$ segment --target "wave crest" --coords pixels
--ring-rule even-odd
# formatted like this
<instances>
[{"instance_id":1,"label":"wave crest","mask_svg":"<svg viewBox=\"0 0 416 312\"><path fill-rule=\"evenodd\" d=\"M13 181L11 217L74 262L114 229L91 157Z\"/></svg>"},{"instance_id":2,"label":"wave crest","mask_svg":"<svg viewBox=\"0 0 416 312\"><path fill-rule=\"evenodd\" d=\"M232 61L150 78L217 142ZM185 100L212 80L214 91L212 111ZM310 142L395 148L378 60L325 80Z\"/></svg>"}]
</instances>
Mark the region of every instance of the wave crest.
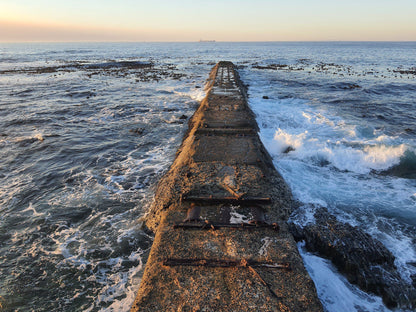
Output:
<instances>
[{"instance_id":1,"label":"wave crest","mask_svg":"<svg viewBox=\"0 0 416 312\"><path fill-rule=\"evenodd\" d=\"M393 146L395 145L378 144L374 145L358 144L354 146L350 146L343 141L331 142L332 141L321 142L309 134L308 131L298 134L291 134L279 128L275 133L271 144L269 144L269 149L272 154L286 153L290 152L295 157L301 159L311 159L323 164L330 164L339 170L365 174L374 171L382 171L399 165L408 150L408 146L404 144ZM409 159L405 161L409 162Z\"/></svg>"}]
</instances>

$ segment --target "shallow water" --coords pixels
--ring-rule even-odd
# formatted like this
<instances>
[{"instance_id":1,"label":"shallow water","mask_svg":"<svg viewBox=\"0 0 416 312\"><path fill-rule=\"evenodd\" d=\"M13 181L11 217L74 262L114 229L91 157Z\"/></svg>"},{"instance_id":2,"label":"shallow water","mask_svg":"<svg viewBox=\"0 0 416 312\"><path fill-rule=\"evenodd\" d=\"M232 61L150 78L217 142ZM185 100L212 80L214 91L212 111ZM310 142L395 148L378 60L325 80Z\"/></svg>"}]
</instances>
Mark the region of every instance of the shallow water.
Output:
<instances>
[{"instance_id":1,"label":"shallow water","mask_svg":"<svg viewBox=\"0 0 416 312\"><path fill-rule=\"evenodd\" d=\"M414 72L416 43L155 43L89 44L0 44L0 268L1 274L0 301L6 311L75 311L128 311L137 290L152 238L141 230L140 218L146 213L158 179L168 170L187 127L186 122L204 95L203 85L213 65L220 60L230 60L237 64L243 81L249 85L250 104L257 117L261 138L272 156L276 166L290 185L301 206L296 222L307 222L307 217L317 206L324 206L343 220L360 227L383 242L397 258L396 263L405 279L409 280L416 270L409 262L416 260L416 142L416 76ZM343 307L358 311L387 311L379 299L361 292L340 276L325 260L300 250L327 311L338 311ZM348 296L339 297L339 290L349 289ZM149 67L132 66L131 62L153 65ZM327 285L331 279L340 286Z\"/></svg>"}]
</instances>

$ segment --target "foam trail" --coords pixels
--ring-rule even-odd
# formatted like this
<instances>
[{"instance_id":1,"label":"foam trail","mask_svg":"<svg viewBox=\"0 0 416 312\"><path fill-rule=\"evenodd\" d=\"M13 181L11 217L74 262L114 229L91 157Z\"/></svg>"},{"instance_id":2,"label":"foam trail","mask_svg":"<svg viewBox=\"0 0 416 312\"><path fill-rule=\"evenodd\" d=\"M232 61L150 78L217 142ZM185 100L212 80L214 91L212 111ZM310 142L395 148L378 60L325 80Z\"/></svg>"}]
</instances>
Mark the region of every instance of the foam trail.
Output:
<instances>
[{"instance_id":1,"label":"foam trail","mask_svg":"<svg viewBox=\"0 0 416 312\"><path fill-rule=\"evenodd\" d=\"M38 213L35 208L34 208L32 203L30 202L28 207L25 209L21 211L23 212L27 212L31 211L32 212L34 217L38 217L43 216L45 215L42 213Z\"/></svg>"},{"instance_id":2,"label":"foam trail","mask_svg":"<svg viewBox=\"0 0 416 312\"><path fill-rule=\"evenodd\" d=\"M340 275L329 261L314 255L305 251L302 243L298 243L298 247L305 264L307 270L313 279L318 292L319 297L324 306L327 311L336 311L364 312L366 311L371 312L375 311L382 312L392 311L385 307L380 297L364 293L355 286L351 285L345 278Z\"/></svg>"}]
</instances>

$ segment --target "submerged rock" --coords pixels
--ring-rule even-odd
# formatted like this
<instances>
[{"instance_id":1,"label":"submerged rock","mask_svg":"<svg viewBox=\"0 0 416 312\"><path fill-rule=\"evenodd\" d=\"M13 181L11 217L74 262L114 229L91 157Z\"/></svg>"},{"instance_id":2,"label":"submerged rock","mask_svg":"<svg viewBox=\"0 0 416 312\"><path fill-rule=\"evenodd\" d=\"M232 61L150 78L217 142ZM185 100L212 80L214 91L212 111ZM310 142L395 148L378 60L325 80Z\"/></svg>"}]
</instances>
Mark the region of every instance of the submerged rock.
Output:
<instances>
[{"instance_id":1,"label":"submerged rock","mask_svg":"<svg viewBox=\"0 0 416 312\"><path fill-rule=\"evenodd\" d=\"M289 146L282 152L286 154L292 151L295 151L295 148L291 146Z\"/></svg>"},{"instance_id":2,"label":"submerged rock","mask_svg":"<svg viewBox=\"0 0 416 312\"><path fill-rule=\"evenodd\" d=\"M252 65L252 68L259 69L270 69L272 70L285 69L289 68L289 65L285 64L276 64L260 65L256 63Z\"/></svg>"},{"instance_id":3,"label":"submerged rock","mask_svg":"<svg viewBox=\"0 0 416 312\"><path fill-rule=\"evenodd\" d=\"M137 128L133 129L130 129L129 132L139 135L142 135L144 133L145 129L143 128Z\"/></svg>"},{"instance_id":4,"label":"submerged rock","mask_svg":"<svg viewBox=\"0 0 416 312\"><path fill-rule=\"evenodd\" d=\"M290 230L297 241L304 240L307 249L331 260L338 269L347 277L350 282L355 284L365 291L373 293L382 297L385 304L390 308L399 307L412 309L416 307L416 288L402 279L394 264L395 258L391 252L380 242L358 228L345 223L340 222L324 208L320 208L315 213L315 223L310 223L303 226L292 223L289 224Z\"/></svg>"}]
</instances>

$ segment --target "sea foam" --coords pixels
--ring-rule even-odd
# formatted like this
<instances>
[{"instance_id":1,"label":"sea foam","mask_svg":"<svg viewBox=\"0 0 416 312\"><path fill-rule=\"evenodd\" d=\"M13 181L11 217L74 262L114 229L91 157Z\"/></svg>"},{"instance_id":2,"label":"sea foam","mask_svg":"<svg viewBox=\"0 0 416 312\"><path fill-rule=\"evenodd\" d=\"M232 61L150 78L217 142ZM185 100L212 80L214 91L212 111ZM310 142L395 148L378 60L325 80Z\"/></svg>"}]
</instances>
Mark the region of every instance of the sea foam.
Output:
<instances>
[{"instance_id":1,"label":"sea foam","mask_svg":"<svg viewBox=\"0 0 416 312\"><path fill-rule=\"evenodd\" d=\"M291 188L295 198L303 204L304 213L294 216L294 222L301 224L313 222L314 207L326 207L330 212L359 227L381 241L396 257L395 263L404 279L410 282L410 276L416 272L408 263L415 259L412 240L404 227L397 225L405 221L411 225L416 225L416 210L412 180L400 178L389 173L392 169L412 166L414 149L412 143L373 126L345 118L321 106L303 99L289 98L278 98L275 91L270 90L271 86L264 86L258 81L247 81L252 84L249 102L256 116L260 129L260 137L273 159L274 164ZM381 299L365 293L347 282L328 261L306 252L303 247L299 246L305 264L317 287L320 298L328 311L389 311L383 304ZM272 95L268 101L261 98L264 93ZM392 229L388 234L383 224L388 224Z\"/></svg>"},{"instance_id":2,"label":"sea foam","mask_svg":"<svg viewBox=\"0 0 416 312\"><path fill-rule=\"evenodd\" d=\"M358 311L363 312L365 311L372 312L376 311L381 312L391 311L383 305L382 298L368 294L362 291L355 286L350 284L344 277L339 274L335 268L329 261L305 251L303 244L299 243L298 247L305 264L307 270L315 282L318 294L324 307L328 311Z\"/></svg>"},{"instance_id":3,"label":"sea foam","mask_svg":"<svg viewBox=\"0 0 416 312\"><path fill-rule=\"evenodd\" d=\"M254 102L253 108L257 115L262 126L261 136L269 152L275 155L287 152L299 159L308 159L330 164L339 170L365 174L373 170L385 170L400 163L401 158L409 148L406 144L395 144L387 145L387 141L394 141L385 134L372 139L358 136L353 127L337 117L324 116L322 112L314 112L300 101L297 103L293 101L280 100L281 107L271 105L265 108L261 102L259 109ZM270 116L282 116L293 120L285 121ZM290 108L291 114L285 114ZM279 127L280 123L284 128Z\"/></svg>"}]
</instances>

